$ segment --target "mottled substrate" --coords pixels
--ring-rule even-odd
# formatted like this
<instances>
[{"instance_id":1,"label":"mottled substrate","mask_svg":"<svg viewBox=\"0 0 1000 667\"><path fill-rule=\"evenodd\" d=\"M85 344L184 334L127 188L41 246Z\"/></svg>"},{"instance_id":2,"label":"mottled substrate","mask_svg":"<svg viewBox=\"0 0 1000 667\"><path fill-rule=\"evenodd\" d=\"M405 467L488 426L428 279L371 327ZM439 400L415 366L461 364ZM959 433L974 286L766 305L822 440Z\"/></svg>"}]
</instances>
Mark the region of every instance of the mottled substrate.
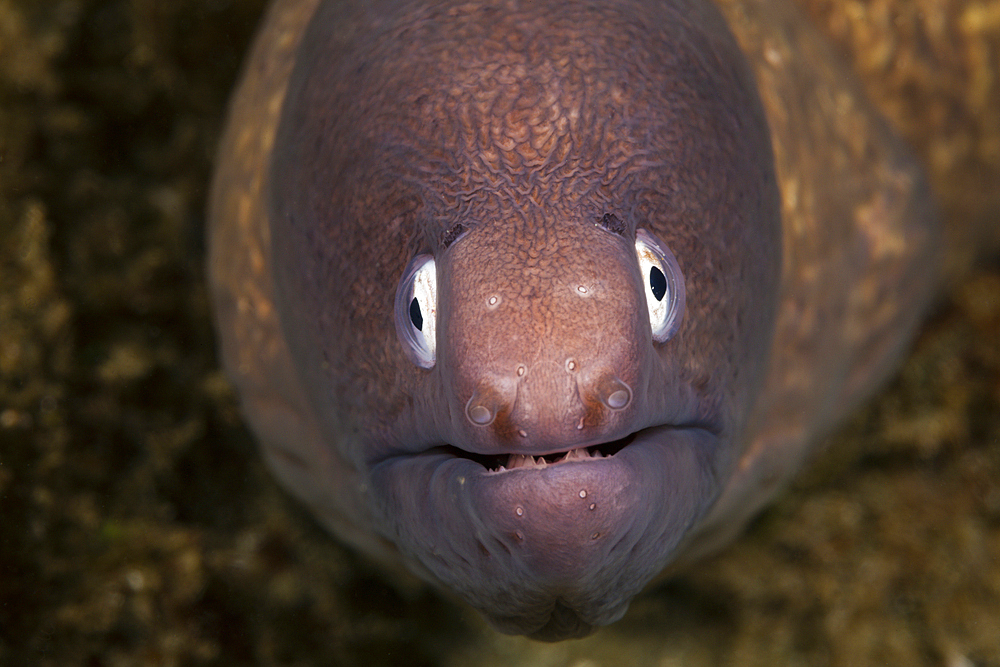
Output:
<instances>
[{"instance_id":1,"label":"mottled substrate","mask_svg":"<svg viewBox=\"0 0 1000 667\"><path fill-rule=\"evenodd\" d=\"M732 548L683 577L638 599L624 621L581 642L546 645L492 635L473 615L416 586L396 588L321 532L271 481L239 419L233 395L216 365L202 271L204 195L224 102L261 2L0 0L0 665L431 664L621 664L996 665L1000 647L1000 271L995 263L967 278L946 297L896 382L831 442L831 451ZM902 2L899 17L883 2L817 2L808 3L842 45L872 50L854 59L872 82L889 73L882 102L927 160L951 222L998 219L1000 2ZM878 26L902 25L913 40L879 38Z\"/></svg>"},{"instance_id":2,"label":"mottled substrate","mask_svg":"<svg viewBox=\"0 0 1000 667\"><path fill-rule=\"evenodd\" d=\"M950 247L971 251L977 244L969 241L987 232L994 248L1000 241L1000 3L995 0L797 0L828 36L858 74L866 93L922 157L949 221ZM953 270L968 262L968 252L958 252L948 259Z\"/></svg>"}]
</instances>

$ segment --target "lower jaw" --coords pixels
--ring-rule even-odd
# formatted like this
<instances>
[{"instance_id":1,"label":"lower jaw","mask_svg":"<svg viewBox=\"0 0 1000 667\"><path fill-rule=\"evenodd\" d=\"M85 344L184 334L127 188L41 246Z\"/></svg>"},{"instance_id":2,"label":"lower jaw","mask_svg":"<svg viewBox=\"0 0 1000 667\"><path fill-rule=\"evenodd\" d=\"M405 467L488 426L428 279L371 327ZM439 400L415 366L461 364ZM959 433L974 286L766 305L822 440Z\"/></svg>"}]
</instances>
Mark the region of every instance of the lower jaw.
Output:
<instances>
[{"instance_id":1,"label":"lower jaw","mask_svg":"<svg viewBox=\"0 0 1000 667\"><path fill-rule=\"evenodd\" d=\"M718 494L712 463L718 440L703 429L662 427L638 432L610 456L574 455L556 463L539 462L491 471L472 458L455 454L443 446L421 454L388 459L370 470L370 487L377 506L383 535L396 543L410 567L426 578L453 591L484 614L498 630L512 634L534 634L541 639L562 639L617 620L626 610L630 599L671 560L674 548Z\"/></svg>"}]
</instances>

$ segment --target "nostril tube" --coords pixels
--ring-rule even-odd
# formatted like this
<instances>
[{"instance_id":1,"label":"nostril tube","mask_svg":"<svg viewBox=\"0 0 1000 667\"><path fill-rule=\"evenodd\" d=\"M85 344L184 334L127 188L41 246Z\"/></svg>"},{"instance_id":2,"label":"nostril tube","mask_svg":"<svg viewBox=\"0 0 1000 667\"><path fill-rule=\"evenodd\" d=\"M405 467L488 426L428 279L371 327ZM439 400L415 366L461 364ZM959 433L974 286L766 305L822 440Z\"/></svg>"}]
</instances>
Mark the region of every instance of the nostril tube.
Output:
<instances>
[{"instance_id":1,"label":"nostril tube","mask_svg":"<svg viewBox=\"0 0 1000 667\"><path fill-rule=\"evenodd\" d=\"M493 420L494 416L490 410L481 404L468 406L468 418L474 423L478 425L487 425Z\"/></svg>"},{"instance_id":2,"label":"nostril tube","mask_svg":"<svg viewBox=\"0 0 1000 667\"><path fill-rule=\"evenodd\" d=\"M632 396L632 392L628 385L616 377L608 377L603 380L598 388L598 394L601 402L609 408L616 411L624 409L630 403Z\"/></svg>"},{"instance_id":3,"label":"nostril tube","mask_svg":"<svg viewBox=\"0 0 1000 667\"><path fill-rule=\"evenodd\" d=\"M486 385L480 384L468 401L466 407L466 415L470 422L478 426L487 426L495 420L502 407L502 402L498 394L493 388Z\"/></svg>"},{"instance_id":4,"label":"nostril tube","mask_svg":"<svg viewBox=\"0 0 1000 667\"><path fill-rule=\"evenodd\" d=\"M607 404L614 409L623 409L628 403L630 397L628 391L619 389L612 393L607 400Z\"/></svg>"}]
</instances>

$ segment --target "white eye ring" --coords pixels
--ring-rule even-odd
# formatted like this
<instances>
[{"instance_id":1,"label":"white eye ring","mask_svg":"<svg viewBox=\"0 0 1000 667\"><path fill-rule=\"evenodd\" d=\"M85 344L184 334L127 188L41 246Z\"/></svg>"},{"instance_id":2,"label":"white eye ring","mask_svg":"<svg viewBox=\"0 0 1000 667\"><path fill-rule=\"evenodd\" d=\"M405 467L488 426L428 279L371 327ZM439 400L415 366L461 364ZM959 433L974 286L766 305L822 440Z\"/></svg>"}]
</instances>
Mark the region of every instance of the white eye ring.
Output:
<instances>
[{"instance_id":1,"label":"white eye ring","mask_svg":"<svg viewBox=\"0 0 1000 667\"><path fill-rule=\"evenodd\" d=\"M395 298L395 323L398 337L407 355L414 364L423 368L430 369L436 364L436 324L437 302L436 264L432 255L419 255L409 263L398 285Z\"/></svg>"},{"instance_id":2,"label":"white eye ring","mask_svg":"<svg viewBox=\"0 0 1000 667\"><path fill-rule=\"evenodd\" d=\"M657 241L646 229L637 229L635 242L636 254L644 286L653 339L657 342L663 342L669 339L679 328L684 313L685 301L685 293L683 275L674 255Z\"/></svg>"}]
</instances>

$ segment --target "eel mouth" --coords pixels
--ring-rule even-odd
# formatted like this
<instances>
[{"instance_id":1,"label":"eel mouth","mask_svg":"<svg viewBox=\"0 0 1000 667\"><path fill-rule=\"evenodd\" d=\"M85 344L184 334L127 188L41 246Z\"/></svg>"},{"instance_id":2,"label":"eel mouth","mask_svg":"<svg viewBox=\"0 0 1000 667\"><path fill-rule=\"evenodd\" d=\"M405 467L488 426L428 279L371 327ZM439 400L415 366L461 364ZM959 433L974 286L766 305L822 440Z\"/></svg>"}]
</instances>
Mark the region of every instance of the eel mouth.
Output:
<instances>
[{"instance_id":1,"label":"eel mouth","mask_svg":"<svg viewBox=\"0 0 1000 667\"><path fill-rule=\"evenodd\" d=\"M718 493L712 462L720 440L706 428L669 426L646 427L617 440L566 448L541 454L507 453L486 456L443 443L416 453L386 457L371 468L368 484L384 525L384 533L394 539L410 568L454 592L483 614L500 633L530 635L547 641L582 636L623 616L630 600L670 559L676 546Z\"/></svg>"},{"instance_id":2,"label":"eel mouth","mask_svg":"<svg viewBox=\"0 0 1000 667\"><path fill-rule=\"evenodd\" d=\"M500 473L523 468L540 468L572 461L585 461L613 456L635 440L640 432L634 432L624 437L612 441L535 456L521 453L483 454L468 451L452 445L441 446L438 450L459 458L463 458L478 463L491 473Z\"/></svg>"}]
</instances>

